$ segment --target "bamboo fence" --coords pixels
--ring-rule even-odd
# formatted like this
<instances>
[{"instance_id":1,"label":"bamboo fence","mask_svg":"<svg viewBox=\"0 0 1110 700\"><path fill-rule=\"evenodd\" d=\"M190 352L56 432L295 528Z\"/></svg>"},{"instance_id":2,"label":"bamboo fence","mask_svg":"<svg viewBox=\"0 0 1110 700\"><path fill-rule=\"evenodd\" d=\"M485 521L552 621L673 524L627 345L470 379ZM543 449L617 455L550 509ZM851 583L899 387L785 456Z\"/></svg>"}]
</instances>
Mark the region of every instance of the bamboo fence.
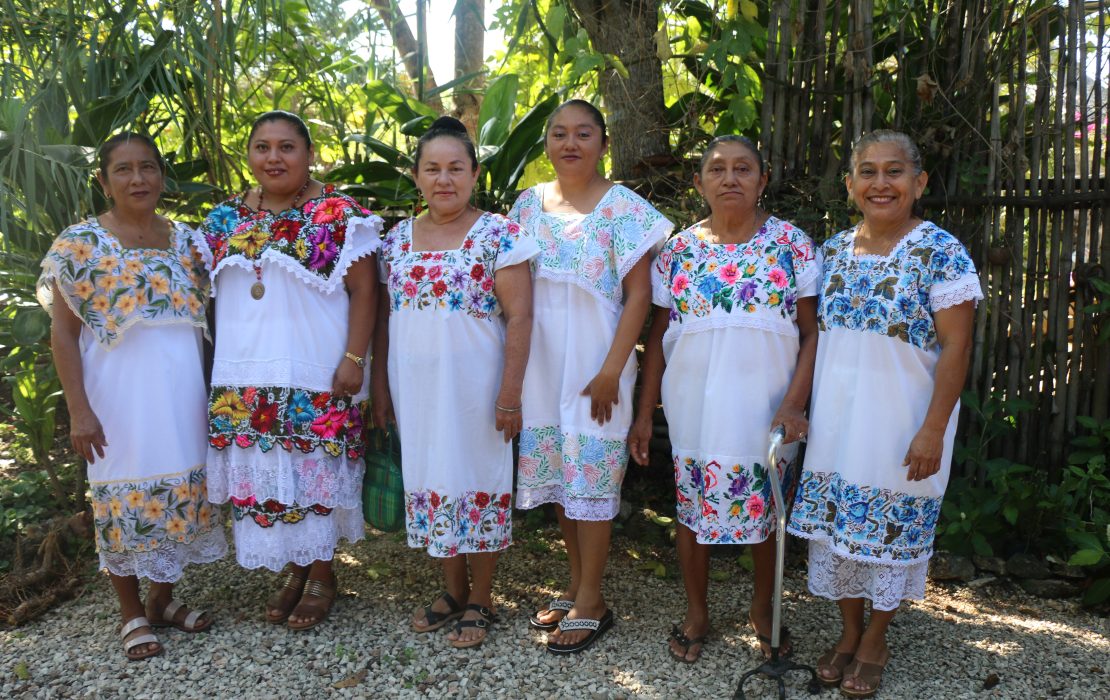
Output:
<instances>
[{"instance_id":1,"label":"bamboo fence","mask_svg":"<svg viewBox=\"0 0 1110 700\"><path fill-rule=\"evenodd\" d=\"M990 444L988 455L1040 466L1055 474L1065 462L1079 415L1105 420L1110 409L1110 344L1096 342L1100 317L1083 309L1099 298L1091 279L1109 279L1110 251L1106 126L1107 30L1110 2L991 2L987 0L928 0L922 3L884 3L880 0L775 0L771 3L763 80L762 133L770 136L762 146L771 169L769 205L790 215L819 238L845 228L851 222L842 182L850 144L867 130L884 127L906 130L920 144L931 180L924 202L927 216L965 241L980 272L985 296L976 316L974 348L968 388L980 397L997 396L1003 415L983 416L966 410L960 427L963 435L982 434L985 422L1012 417L1018 428L1010 438ZM1032 408L1017 411L1023 400Z\"/></svg>"}]
</instances>

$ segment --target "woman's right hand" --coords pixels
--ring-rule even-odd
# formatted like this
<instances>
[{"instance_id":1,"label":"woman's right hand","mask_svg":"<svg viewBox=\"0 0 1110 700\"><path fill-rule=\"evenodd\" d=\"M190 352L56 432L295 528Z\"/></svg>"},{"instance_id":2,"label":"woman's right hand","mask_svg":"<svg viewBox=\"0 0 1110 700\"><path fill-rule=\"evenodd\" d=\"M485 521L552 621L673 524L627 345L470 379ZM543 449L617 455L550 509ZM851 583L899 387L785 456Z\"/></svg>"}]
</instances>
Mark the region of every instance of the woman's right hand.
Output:
<instances>
[{"instance_id":1,"label":"woman's right hand","mask_svg":"<svg viewBox=\"0 0 1110 700\"><path fill-rule=\"evenodd\" d=\"M83 458L90 464L94 463L97 457L103 458L107 444L100 421L91 409L70 413L70 432L71 446L75 453Z\"/></svg>"},{"instance_id":2,"label":"woman's right hand","mask_svg":"<svg viewBox=\"0 0 1110 700\"><path fill-rule=\"evenodd\" d=\"M650 457L650 442L653 431L653 423L651 414L639 415L631 426L628 437L630 455L637 464L645 467L649 465Z\"/></svg>"},{"instance_id":3,"label":"woman's right hand","mask_svg":"<svg viewBox=\"0 0 1110 700\"><path fill-rule=\"evenodd\" d=\"M387 429L389 425L396 423L391 396L387 382L372 377L371 386L371 416L373 427L383 430Z\"/></svg>"}]
</instances>

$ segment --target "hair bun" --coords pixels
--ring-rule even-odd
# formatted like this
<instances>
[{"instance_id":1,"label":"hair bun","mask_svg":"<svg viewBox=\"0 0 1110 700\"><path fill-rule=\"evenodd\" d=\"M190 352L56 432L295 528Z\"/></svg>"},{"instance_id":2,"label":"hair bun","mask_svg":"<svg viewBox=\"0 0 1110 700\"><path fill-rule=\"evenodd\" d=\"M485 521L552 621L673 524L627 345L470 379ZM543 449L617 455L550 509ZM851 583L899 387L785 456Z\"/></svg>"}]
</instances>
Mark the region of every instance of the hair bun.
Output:
<instances>
[{"instance_id":1,"label":"hair bun","mask_svg":"<svg viewBox=\"0 0 1110 700\"><path fill-rule=\"evenodd\" d=\"M464 134L468 133L464 124L459 120L453 117L447 116L441 116L433 122L429 130L439 130L457 132Z\"/></svg>"}]
</instances>

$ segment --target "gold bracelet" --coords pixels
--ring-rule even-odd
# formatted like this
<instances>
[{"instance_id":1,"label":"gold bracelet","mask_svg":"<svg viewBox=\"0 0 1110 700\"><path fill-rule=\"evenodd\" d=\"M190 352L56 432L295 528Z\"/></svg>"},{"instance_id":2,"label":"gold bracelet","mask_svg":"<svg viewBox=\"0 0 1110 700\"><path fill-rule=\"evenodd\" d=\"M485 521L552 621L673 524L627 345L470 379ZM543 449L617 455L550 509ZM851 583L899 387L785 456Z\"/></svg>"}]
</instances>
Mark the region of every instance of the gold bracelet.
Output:
<instances>
[{"instance_id":1,"label":"gold bracelet","mask_svg":"<svg viewBox=\"0 0 1110 700\"><path fill-rule=\"evenodd\" d=\"M521 412L522 407L511 408L507 408L495 403L495 408L503 412L514 413Z\"/></svg>"},{"instance_id":2,"label":"gold bracelet","mask_svg":"<svg viewBox=\"0 0 1110 700\"><path fill-rule=\"evenodd\" d=\"M364 368L366 364L366 360L364 357L360 357L350 352L345 352L344 354L345 358L352 360L359 368Z\"/></svg>"}]
</instances>

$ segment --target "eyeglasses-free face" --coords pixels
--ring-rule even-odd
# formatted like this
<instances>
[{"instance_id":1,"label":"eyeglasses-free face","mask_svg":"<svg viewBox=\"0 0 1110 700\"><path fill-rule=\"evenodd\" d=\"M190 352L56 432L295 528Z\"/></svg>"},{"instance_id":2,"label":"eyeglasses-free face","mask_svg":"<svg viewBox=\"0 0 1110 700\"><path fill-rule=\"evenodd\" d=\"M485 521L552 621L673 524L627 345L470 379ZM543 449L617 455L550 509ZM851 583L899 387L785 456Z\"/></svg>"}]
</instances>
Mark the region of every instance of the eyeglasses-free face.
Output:
<instances>
[{"instance_id":1,"label":"eyeglasses-free face","mask_svg":"<svg viewBox=\"0 0 1110 700\"><path fill-rule=\"evenodd\" d=\"M603 137L602 129L594 120L593 116L582 107L572 105L564 108L555 115L545 137L545 152L559 177L589 175L596 172L601 159L607 150L607 143Z\"/></svg>"},{"instance_id":2,"label":"eyeglasses-free face","mask_svg":"<svg viewBox=\"0 0 1110 700\"><path fill-rule=\"evenodd\" d=\"M859 156L854 170L846 176L845 182L848 194L869 224L895 227L913 217L913 205L924 192L928 179L927 173L914 173L914 167L901 146L896 143L880 142L870 146Z\"/></svg>"},{"instance_id":3,"label":"eyeglasses-free face","mask_svg":"<svg viewBox=\"0 0 1110 700\"><path fill-rule=\"evenodd\" d=\"M113 199L117 208L138 213L152 212L156 207L163 189L164 177L155 154L149 146L141 141L133 140L116 146L111 152L110 159L104 172L98 172L98 178L106 196Z\"/></svg>"},{"instance_id":4,"label":"eyeglasses-free face","mask_svg":"<svg viewBox=\"0 0 1110 700\"><path fill-rule=\"evenodd\" d=\"M283 120L273 120L259 125L248 145L248 163L255 178L266 194L277 197L293 195L301 189L309 177L310 166L314 155L313 150L291 124Z\"/></svg>"},{"instance_id":5,"label":"eyeglasses-free face","mask_svg":"<svg viewBox=\"0 0 1110 700\"><path fill-rule=\"evenodd\" d=\"M430 209L438 213L447 213L460 210L468 205L479 175L479 170L473 167L468 151L460 140L450 136L440 136L424 144L414 175L415 181Z\"/></svg>"}]
</instances>

